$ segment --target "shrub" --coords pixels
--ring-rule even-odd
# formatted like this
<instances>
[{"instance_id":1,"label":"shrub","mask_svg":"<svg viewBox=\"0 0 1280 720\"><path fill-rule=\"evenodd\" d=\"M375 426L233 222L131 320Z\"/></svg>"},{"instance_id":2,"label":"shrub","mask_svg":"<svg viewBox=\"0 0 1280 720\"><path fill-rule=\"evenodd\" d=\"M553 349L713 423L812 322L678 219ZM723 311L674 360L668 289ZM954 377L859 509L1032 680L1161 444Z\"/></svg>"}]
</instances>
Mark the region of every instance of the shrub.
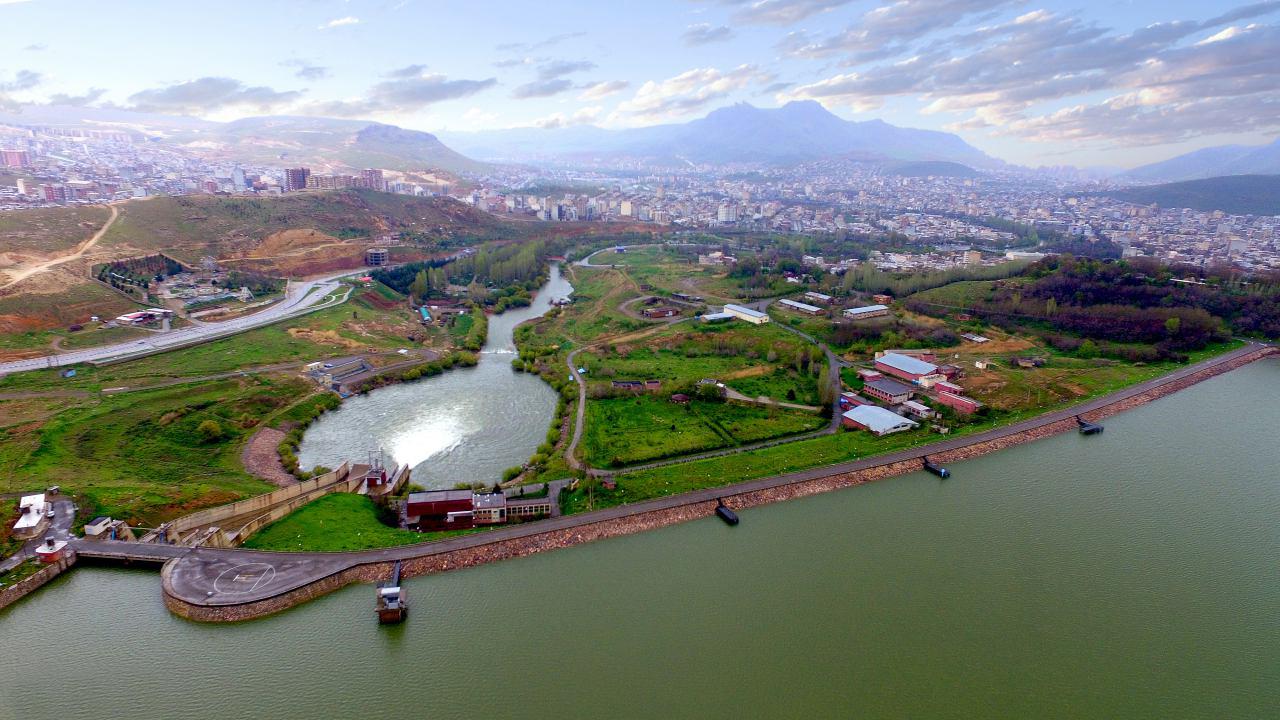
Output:
<instances>
[{"instance_id":1,"label":"shrub","mask_svg":"<svg viewBox=\"0 0 1280 720\"><path fill-rule=\"evenodd\" d=\"M201 438L202 442L211 443L221 440L225 435L224 431L220 424L210 418L202 422L196 429L198 434Z\"/></svg>"}]
</instances>

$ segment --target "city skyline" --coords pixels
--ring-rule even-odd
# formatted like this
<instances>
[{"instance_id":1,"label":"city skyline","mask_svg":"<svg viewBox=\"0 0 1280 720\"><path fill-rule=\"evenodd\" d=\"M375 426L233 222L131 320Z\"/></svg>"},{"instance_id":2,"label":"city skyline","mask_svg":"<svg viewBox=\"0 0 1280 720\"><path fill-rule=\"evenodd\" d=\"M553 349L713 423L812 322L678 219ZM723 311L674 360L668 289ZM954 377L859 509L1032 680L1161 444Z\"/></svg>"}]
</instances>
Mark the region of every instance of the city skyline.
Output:
<instances>
[{"instance_id":1,"label":"city skyline","mask_svg":"<svg viewBox=\"0 0 1280 720\"><path fill-rule=\"evenodd\" d=\"M843 118L954 132L992 156L1023 165L1135 166L1215 144L1269 142L1280 128L1280 70L1270 54L1280 36L1277 1L1213 7L1187 2L1079 6L1058 2L904 0L890 4L836 0L672 1L650 4L645 14L628 14L611 7L550 3L535 13L508 4L478 8L417 1L312 1L253 8L255 23L243 25L249 4L180 8L0 0L0 17L19 40L0 66L0 108L29 103L102 105L223 120L271 113L371 119L429 132L585 125L619 128L687 121L737 101L771 108L796 99L815 99Z\"/></svg>"}]
</instances>

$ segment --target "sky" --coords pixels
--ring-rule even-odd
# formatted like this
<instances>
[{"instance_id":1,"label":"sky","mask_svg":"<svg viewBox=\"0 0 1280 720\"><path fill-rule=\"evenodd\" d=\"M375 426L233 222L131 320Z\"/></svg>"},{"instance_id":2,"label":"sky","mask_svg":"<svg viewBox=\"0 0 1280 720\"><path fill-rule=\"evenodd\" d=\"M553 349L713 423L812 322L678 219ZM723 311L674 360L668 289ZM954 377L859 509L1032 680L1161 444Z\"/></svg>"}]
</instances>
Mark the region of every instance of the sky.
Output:
<instances>
[{"instance_id":1,"label":"sky","mask_svg":"<svg viewBox=\"0 0 1280 720\"><path fill-rule=\"evenodd\" d=\"M370 119L428 132L589 125L617 128L686 121L736 101L772 108L793 100L816 100L841 117L953 132L993 156L1024 165L1135 166L1210 145L1270 143L1280 130L1280 0L1239 3L1221 0L648 0L644 2L389 0L280 0L272 2L163 3L132 0L0 0L6 48L0 54L0 107L32 103L104 105L222 120L272 113Z\"/></svg>"}]
</instances>

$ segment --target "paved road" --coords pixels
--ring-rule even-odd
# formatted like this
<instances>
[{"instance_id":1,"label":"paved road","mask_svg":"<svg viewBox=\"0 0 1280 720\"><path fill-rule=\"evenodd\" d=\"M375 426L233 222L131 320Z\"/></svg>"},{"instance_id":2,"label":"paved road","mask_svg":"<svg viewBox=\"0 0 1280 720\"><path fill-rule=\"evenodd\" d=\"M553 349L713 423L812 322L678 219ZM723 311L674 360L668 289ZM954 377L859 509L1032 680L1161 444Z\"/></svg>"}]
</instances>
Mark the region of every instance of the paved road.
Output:
<instances>
[{"instance_id":1,"label":"paved road","mask_svg":"<svg viewBox=\"0 0 1280 720\"><path fill-rule=\"evenodd\" d=\"M336 294L341 286L338 279L355 273L347 271L317 279L289 283L284 299L255 314L218 323L205 323L195 324L144 340L132 341L71 352L0 363L0 375L79 363L102 363L132 359L219 339L302 315L345 302L350 293Z\"/></svg>"},{"instance_id":2,"label":"paved road","mask_svg":"<svg viewBox=\"0 0 1280 720\"><path fill-rule=\"evenodd\" d=\"M169 567L164 583L166 592L189 603L209 606L234 605L266 599L361 564L390 562L483 546L496 541L527 537L554 530L567 529L720 498L905 461L1021 433L1087 413L1256 351L1259 346L1252 345L1091 401L1011 425L968 436L957 437L901 451L793 473L722 486L595 511L495 529L423 544L349 553L278 553L238 549L191 548L118 542L74 542L77 551L85 557L110 557L157 561L180 558Z\"/></svg>"}]
</instances>

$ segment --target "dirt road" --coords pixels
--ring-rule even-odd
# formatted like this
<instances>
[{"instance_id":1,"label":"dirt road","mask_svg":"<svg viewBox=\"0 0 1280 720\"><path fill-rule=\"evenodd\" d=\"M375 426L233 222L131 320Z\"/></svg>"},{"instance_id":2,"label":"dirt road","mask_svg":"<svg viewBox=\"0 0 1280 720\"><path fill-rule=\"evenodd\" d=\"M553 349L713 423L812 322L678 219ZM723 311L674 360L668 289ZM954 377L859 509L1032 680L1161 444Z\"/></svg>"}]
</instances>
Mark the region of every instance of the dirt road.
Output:
<instances>
[{"instance_id":1,"label":"dirt road","mask_svg":"<svg viewBox=\"0 0 1280 720\"><path fill-rule=\"evenodd\" d=\"M72 253L49 260L18 272L6 283L0 286L1 292L34 275L83 256L85 252L93 248L105 234L118 218L119 213L116 205L109 205L111 215L104 225L91 237L76 247Z\"/></svg>"}]
</instances>

